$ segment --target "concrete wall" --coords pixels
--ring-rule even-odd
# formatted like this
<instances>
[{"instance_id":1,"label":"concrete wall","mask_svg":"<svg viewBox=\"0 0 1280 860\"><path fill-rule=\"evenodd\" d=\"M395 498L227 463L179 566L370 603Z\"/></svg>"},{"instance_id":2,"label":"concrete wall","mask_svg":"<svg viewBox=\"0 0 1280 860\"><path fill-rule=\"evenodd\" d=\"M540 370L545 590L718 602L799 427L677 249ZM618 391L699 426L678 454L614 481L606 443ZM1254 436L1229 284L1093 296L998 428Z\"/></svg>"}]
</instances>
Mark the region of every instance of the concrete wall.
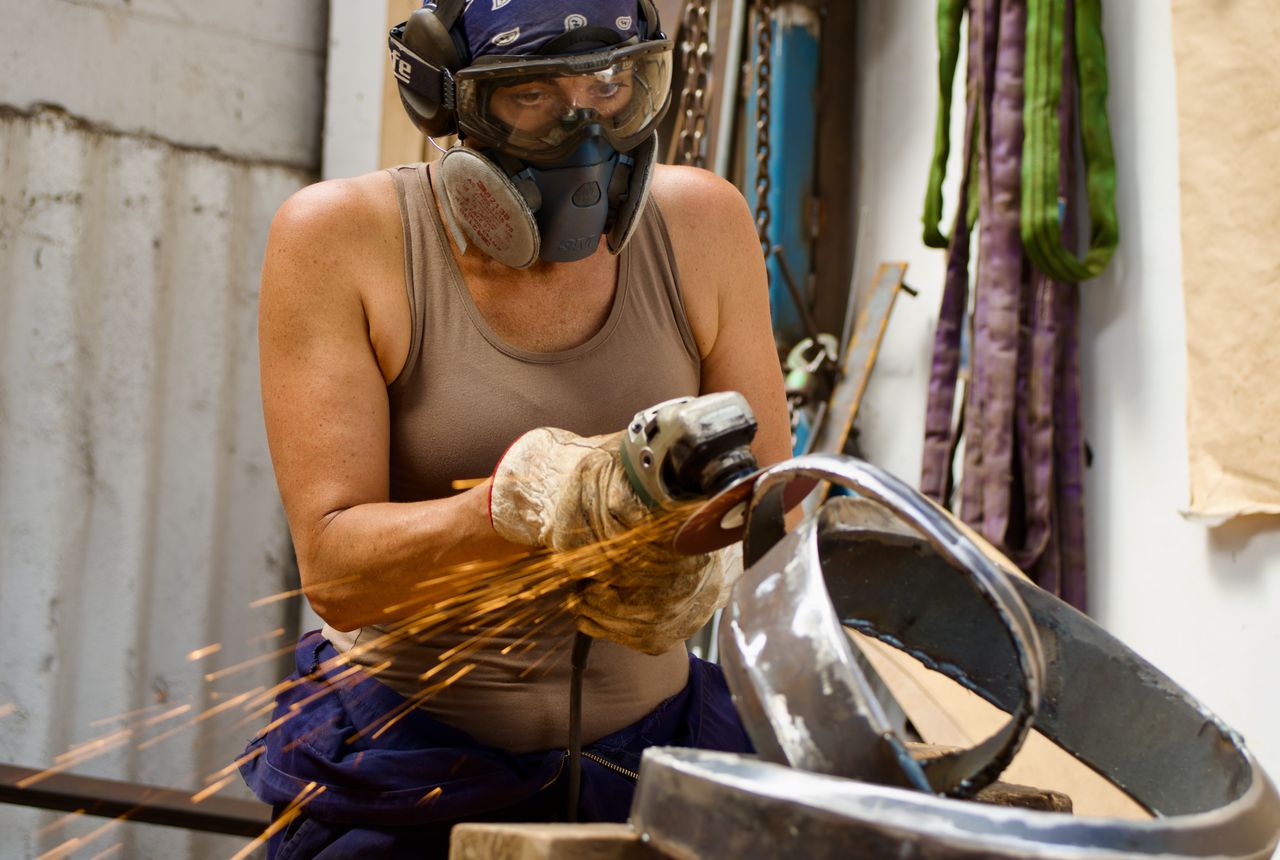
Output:
<instances>
[{"instance_id":1,"label":"concrete wall","mask_svg":"<svg viewBox=\"0 0 1280 860\"><path fill-rule=\"evenodd\" d=\"M1169 4L1151 0L1104 4L1111 79L1110 106L1118 168L1122 245L1107 273L1083 287L1083 359L1086 437L1095 457L1086 482L1092 613L1101 623L1178 681L1241 733L1273 777L1280 774L1280 731L1274 717L1280 705L1274 662L1280 648L1280 525L1275 518L1250 518L1212 529L1184 519L1180 511L1188 496L1185 419L1186 364L1181 280L1176 99ZM869 457L911 481L918 480L928 362L943 273L943 253L925 248L919 241L921 208L930 155L935 101L934 3L929 0L883 0L859 4L859 210L861 217L856 284L865 284L880 259L908 259L910 284L921 290L920 298L899 300L864 407L862 440Z\"/></svg>"},{"instance_id":2,"label":"concrete wall","mask_svg":"<svg viewBox=\"0 0 1280 860\"><path fill-rule=\"evenodd\" d=\"M318 160L327 8L320 0L227 0L216 3L173 3L166 0L44 0L38 3L7 2L0 45L0 104L23 108L37 101L57 104L74 115L123 131L150 134L191 147L216 149L234 156L315 170Z\"/></svg>"},{"instance_id":3,"label":"concrete wall","mask_svg":"<svg viewBox=\"0 0 1280 860\"><path fill-rule=\"evenodd\" d=\"M265 445L257 383L256 296L267 225L279 202L318 172L327 13L315 0L178 5L147 0L49 0L7 4L0 44L0 592L0 761L36 767L67 764L72 772L195 789L238 753L261 720L238 706L215 719L193 722L203 711L279 679L282 661L272 655L291 635L296 611L287 601L250 605L292 583L291 556ZM246 840L192 836L180 830L72 818L0 805L0 858L18 860L86 838L80 852L140 858L230 857ZM255 657L241 672L210 680L206 675ZM216 643L222 649L203 657L192 653ZM244 794L235 780L224 791Z\"/></svg>"}]
</instances>

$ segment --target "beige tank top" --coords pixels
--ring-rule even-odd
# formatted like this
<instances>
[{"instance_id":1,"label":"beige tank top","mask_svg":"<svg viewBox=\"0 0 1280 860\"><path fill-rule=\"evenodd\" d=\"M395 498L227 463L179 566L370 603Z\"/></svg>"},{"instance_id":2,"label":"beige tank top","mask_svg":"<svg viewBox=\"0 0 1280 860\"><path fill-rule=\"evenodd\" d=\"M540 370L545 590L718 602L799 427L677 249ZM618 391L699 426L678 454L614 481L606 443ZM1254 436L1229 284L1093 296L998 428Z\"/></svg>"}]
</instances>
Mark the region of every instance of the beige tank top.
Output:
<instances>
[{"instance_id":1,"label":"beige tank top","mask_svg":"<svg viewBox=\"0 0 1280 860\"><path fill-rule=\"evenodd\" d=\"M440 221L426 164L391 169L401 208L413 334L405 367L388 389L391 414L390 469L392 501L411 501L444 497L454 493L453 481L488 476L512 440L531 428L554 425L587 436L622 429L637 411L665 399L699 393L700 359L683 307L669 236L655 202L647 206L633 237L619 257L617 286L611 310L599 331L582 345L560 352L530 352L505 343L486 324L462 279ZM569 647L573 628L561 623L553 632L516 627L501 631L464 662L475 665L456 682L422 702L423 709L485 743L519 752L567 746L568 736ZM587 743L638 720L685 685L689 666L683 646L653 657L604 641L595 642L583 681L583 739ZM327 639L361 665L380 667L378 679L410 698L424 688L419 676L440 665L442 656L472 640L472 632L435 630L394 647L377 644L389 628L369 627L347 633L324 628ZM455 661L431 679L436 682L466 664Z\"/></svg>"}]
</instances>

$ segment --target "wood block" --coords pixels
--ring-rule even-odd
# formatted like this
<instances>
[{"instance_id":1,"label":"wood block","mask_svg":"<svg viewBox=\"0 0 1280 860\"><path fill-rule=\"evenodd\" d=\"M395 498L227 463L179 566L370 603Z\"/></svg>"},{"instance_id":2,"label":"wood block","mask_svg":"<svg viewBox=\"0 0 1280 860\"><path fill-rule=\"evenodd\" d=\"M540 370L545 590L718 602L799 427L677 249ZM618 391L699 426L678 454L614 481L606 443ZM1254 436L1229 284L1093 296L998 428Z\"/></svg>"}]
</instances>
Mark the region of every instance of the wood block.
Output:
<instances>
[{"instance_id":1,"label":"wood block","mask_svg":"<svg viewBox=\"0 0 1280 860\"><path fill-rule=\"evenodd\" d=\"M976 802L1044 811L1070 813L1074 810L1071 797L1064 793L1050 789L1015 784L997 781L979 791L974 798ZM956 751L961 748L948 745L908 742L907 748L913 758L922 762Z\"/></svg>"},{"instance_id":2,"label":"wood block","mask_svg":"<svg viewBox=\"0 0 1280 860\"><path fill-rule=\"evenodd\" d=\"M626 824L473 824L455 825L451 835L450 860L658 860L664 856L640 841L638 834Z\"/></svg>"},{"instance_id":3,"label":"wood block","mask_svg":"<svg viewBox=\"0 0 1280 860\"><path fill-rule=\"evenodd\" d=\"M1045 789L1000 782L995 782L979 791L974 798L975 802L1049 812L1072 813L1073 809L1072 799L1065 794L1049 789Z\"/></svg>"}]
</instances>

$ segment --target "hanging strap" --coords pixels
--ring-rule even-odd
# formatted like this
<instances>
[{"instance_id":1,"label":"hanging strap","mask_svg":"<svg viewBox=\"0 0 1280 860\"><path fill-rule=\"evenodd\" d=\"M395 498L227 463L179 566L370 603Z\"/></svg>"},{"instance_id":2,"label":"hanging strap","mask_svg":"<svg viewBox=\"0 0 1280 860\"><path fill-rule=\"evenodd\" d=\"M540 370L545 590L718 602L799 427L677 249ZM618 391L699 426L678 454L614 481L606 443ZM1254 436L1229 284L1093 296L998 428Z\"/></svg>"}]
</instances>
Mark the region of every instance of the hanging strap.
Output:
<instances>
[{"instance_id":1,"label":"hanging strap","mask_svg":"<svg viewBox=\"0 0 1280 860\"><path fill-rule=\"evenodd\" d=\"M1073 157L1061 151L1059 135L1059 104L1063 90L1065 0L1032 0L1028 3L1024 152L1023 156L1021 233L1027 254L1039 269L1057 280L1077 282L1098 276L1107 265L1118 243L1118 225L1115 207L1115 166L1106 104L1108 81L1101 23L1101 0L1080 0L1075 5L1075 54L1079 91L1081 132L1091 230L1089 250L1081 261L1063 244L1058 184L1061 157Z\"/></svg>"},{"instance_id":2,"label":"hanging strap","mask_svg":"<svg viewBox=\"0 0 1280 860\"><path fill-rule=\"evenodd\" d=\"M925 419L925 436L922 457L921 492L948 507L953 486L953 462L964 422L963 403L959 417L955 418L956 398L969 300L969 271L972 231L978 217L977 136L981 106L977 61L971 58L967 75L964 149L961 188L967 190L969 205L957 208L947 250L945 282L935 333ZM971 23L969 34L970 57L977 57L981 52L981 28Z\"/></svg>"},{"instance_id":3,"label":"hanging strap","mask_svg":"<svg viewBox=\"0 0 1280 860\"><path fill-rule=\"evenodd\" d=\"M942 188L950 151L950 127L953 85L959 54L961 23L968 4L967 0L939 0L937 15L939 100L935 128L934 148L924 207L923 222L924 226L923 241L927 247L944 248L948 247L948 238L941 231L943 200Z\"/></svg>"}]
</instances>

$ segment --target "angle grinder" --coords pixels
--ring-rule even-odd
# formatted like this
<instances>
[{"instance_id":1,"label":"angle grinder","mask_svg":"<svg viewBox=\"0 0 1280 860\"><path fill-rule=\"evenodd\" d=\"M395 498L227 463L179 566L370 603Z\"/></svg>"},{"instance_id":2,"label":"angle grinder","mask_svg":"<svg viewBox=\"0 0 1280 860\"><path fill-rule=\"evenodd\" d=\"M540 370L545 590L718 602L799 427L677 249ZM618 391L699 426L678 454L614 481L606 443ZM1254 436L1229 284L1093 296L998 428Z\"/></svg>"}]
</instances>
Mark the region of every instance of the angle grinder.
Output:
<instances>
[{"instance_id":1,"label":"angle grinder","mask_svg":"<svg viewBox=\"0 0 1280 860\"><path fill-rule=\"evenodd\" d=\"M621 461L633 488L644 503L654 510L671 510L694 501L719 498L730 488L748 485L759 470L750 445L757 431L757 422L747 400L738 392L720 392L694 397L683 397L665 401L638 412L629 424L621 444ZM592 641L585 633L575 635L571 656L569 735L570 739L566 821L576 821L581 777L581 709L582 681ZM689 555L715 549L704 539ZM737 540L726 532L721 547ZM717 532L712 525L701 531ZM677 534L684 533L687 523Z\"/></svg>"},{"instance_id":2,"label":"angle grinder","mask_svg":"<svg viewBox=\"0 0 1280 860\"><path fill-rule=\"evenodd\" d=\"M665 401L636 414L626 430L621 447L621 461L638 496L652 508L669 510L701 500L676 531L671 545L677 552L692 555L718 550L741 539L745 525L745 513L753 485L761 471L749 447L758 429L755 417L743 394L729 391ZM796 480L783 492L783 509L789 511L800 503L816 484L810 480Z\"/></svg>"},{"instance_id":3,"label":"angle grinder","mask_svg":"<svg viewBox=\"0 0 1280 860\"><path fill-rule=\"evenodd\" d=\"M757 462L749 447L757 432L757 421L744 396L737 392L727 391L692 397L682 397L663 402L637 413L628 426L621 445L621 462L637 494L648 507L668 510L697 499L707 499L757 472Z\"/></svg>"}]
</instances>

